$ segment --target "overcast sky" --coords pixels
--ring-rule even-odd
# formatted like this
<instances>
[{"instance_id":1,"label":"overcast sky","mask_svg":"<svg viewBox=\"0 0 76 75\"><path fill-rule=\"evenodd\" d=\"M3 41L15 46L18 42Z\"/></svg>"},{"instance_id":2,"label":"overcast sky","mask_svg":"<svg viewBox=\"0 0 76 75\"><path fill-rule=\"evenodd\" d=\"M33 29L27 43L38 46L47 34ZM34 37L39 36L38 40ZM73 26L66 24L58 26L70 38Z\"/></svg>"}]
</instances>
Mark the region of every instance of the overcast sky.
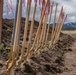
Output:
<instances>
[{"instance_id":1,"label":"overcast sky","mask_svg":"<svg viewBox=\"0 0 76 75\"><path fill-rule=\"evenodd\" d=\"M58 5L57 17L58 19L60 9L63 5L64 9L64 11L67 15L68 14L67 22L76 22L76 0L51 0L51 2L54 2L54 9L57 2L59 6ZM35 19L39 21L39 8L37 6L37 11ZM3 16L4 18L8 18L5 11L6 11L6 7L4 2L4 9L3 13L4 11ZM34 4L34 0L32 2L31 12L30 17L30 19L32 19L33 8ZM16 0L12 0L13 4L13 8L15 12L16 3ZM22 16L25 17L26 11L25 7L23 7ZM13 16L12 12L9 12L9 16L12 16L9 18L14 18L14 14ZM54 14L53 12L53 16L52 16L53 18ZM52 17L52 22L53 20L53 19ZM7 0L3 0L5 1ZM52 11L54 12L54 10Z\"/></svg>"}]
</instances>

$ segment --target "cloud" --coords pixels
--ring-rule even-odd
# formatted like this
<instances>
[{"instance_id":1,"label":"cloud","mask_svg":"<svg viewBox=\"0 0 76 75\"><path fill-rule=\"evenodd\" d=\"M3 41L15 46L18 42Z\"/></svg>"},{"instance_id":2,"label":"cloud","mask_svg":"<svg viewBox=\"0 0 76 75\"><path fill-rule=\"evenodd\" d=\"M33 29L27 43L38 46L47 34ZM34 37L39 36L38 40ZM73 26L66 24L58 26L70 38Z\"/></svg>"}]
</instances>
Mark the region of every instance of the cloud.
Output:
<instances>
[{"instance_id":1,"label":"cloud","mask_svg":"<svg viewBox=\"0 0 76 75\"><path fill-rule=\"evenodd\" d=\"M68 14L67 22L76 22L76 0L52 0L50 1L55 3L54 4L53 16L51 16L54 17L54 12L56 3L58 3L58 9L57 14L57 18L58 20L59 13L62 6L64 7L64 11L67 15ZM39 21L40 16L39 18L40 13L39 8L39 7L37 7L37 10L35 19ZM32 4L31 7L32 5L31 9L30 13L31 11L30 15L30 19L32 19L33 10L34 6L34 0L32 0ZM16 5L16 1L18 0L12 0L12 1L14 12L15 14ZM26 7L23 7L22 16L25 17L26 15ZM8 18L6 15L6 11L5 13L6 7L4 5L4 12L3 16L4 18ZM10 14L8 15L12 17L10 18L14 18L14 15L13 17L11 12ZM52 23L54 19L52 18ZM10 0L9 0L9 4L10 4ZM3 0L5 1L7 0ZM26 0L26 1L27 1L28 0ZM26 4L26 6L27 6L27 5ZM10 11L9 10L9 12L10 12Z\"/></svg>"},{"instance_id":2,"label":"cloud","mask_svg":"<svg viewBox=\"0 0 76 75\"><path fill-rule=\"evenodd\" d=\"M59 11L62 5L64 7L64 11L67 15L68 14L67 22L76 22L76 0L51 0L54 1L54 2L59 4L59 7L58 9Z\"/></svg>"}]
</instances>

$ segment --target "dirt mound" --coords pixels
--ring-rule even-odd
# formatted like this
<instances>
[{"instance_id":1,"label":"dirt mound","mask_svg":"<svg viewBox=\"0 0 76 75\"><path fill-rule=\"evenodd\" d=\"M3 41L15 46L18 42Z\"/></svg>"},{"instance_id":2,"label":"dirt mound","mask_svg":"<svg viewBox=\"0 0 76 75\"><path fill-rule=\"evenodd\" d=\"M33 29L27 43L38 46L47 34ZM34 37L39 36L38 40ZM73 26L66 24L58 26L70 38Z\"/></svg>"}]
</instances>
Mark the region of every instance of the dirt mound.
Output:
<instances>
[{"instance_id":1,"label":"dirt mound","mask_svg":"<svg viewBox=\"0 0 76 75\"><path fill-rule=\"evenodd\" d=\"M75 37L73 37L69 35L63 34L61 32L60 38L58 42L53 49L50 49L46 47L43 52L39 55L34 57L31 57L30 62L26 61L21 64L24 64L20 67L15 67L15 75L55 75L63 73L63 72L65 68L64 59L65 59L64 57L65 53L70 52L68 51L72 51L72 48L71 47L73 42L76 40ZM12 30L13 20L9 20L5 19L4 21L3 19L3 28L2 35L3 33L2 39L2 43L3 43L2 47L4 47L0 49L0 54L1 52L0 57L0 61L1 59L0 66L1 71L0 69L1 72L0 75L5 75L7 74L4 74L3 69L4 71L4 65L3 61L4 63L8 58L9 55L8 54L10 50L9 49L10 44L11 40ZM25 19L22 19L21 26L22 24L21 29L21 33L20 37L21 35L20 39L22 40L23 39L22 35L23 36L24 27ZM34 32L38 31L37 30L38 26L38 22L35 21ZM29 22L29 27L30 29L30 23L32 22ZM50 26L50 32L48 33L51 33L51 28ZM35 34L35 33L33 35L33 39ZM50 39L50 34L49 36L49 41ZM19 42L22 43L22 42L23 41ZM29 31L29 29L27 30ZM28 41L28 38L27 39Z\"/></svg>"},{"instance_id":2,"label":"dirt mound","mask_svg":"<svg viewBox=\"0 0 76 75\"><path fill-rule=\"evenodd\" d=\"M71 46L71 45L74 41L74 38L68 35L65 35L61 34L61 36L59 40L54 49L50 50L52 49L47 48L46 47L47 51L45 51L38 56L34 57L33 56L30 60L30 64L29 62L24 62L22 67L21 67L16 68L15 72L16 70L16 75L18 74L21 75L53 75L51 74L56 75L58 74L56 73L63 73L64 69L65 69L64 66L64 54L69 51L72 51Z\"/></svg>"}]
</instances>

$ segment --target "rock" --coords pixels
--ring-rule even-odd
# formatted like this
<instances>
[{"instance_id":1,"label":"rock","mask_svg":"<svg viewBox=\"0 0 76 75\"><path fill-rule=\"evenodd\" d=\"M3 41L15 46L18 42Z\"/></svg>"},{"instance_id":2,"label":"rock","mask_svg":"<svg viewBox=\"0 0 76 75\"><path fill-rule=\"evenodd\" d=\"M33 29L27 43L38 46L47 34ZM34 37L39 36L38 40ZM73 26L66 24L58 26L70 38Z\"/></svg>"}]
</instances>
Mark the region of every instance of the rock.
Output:
<instances>
[{"instance_id":1,"label":"rock","mask_svg":"<svg viewBox=\"0 0 76 75\"><path fill-rule=\"evenodd\" d=\"M3 61L0 61L0 68L4 67L3 66Z\"/></svg>"}]
</instances>

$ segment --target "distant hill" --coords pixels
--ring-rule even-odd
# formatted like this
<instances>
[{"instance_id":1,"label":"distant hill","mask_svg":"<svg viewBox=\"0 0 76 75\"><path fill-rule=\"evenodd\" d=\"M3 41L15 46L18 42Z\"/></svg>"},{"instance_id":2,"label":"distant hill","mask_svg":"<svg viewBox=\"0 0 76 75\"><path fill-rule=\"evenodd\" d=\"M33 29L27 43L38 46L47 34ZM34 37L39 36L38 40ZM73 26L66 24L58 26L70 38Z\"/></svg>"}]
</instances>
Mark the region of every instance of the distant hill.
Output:
<instances>
[{"instance_id":1,"label":"distant hill","mask_svg":"<svg viewBox=\"0 0 76 75\"><path fill-rule=\"evenodd\" d=\"M72 23L74 22L72 22L64 24L62 29L65 30L76 30L76 22Z\"/></svg>"},{"instance_id":2,"label":"distant hill","mask_svg":"<svg viewBox=\"0 0 76 75\"><path fill-rule=\"evenodd\" d=\"M65 23L63 26L62 30L76 30L76 22L72 22L68 23ZM49 24L52 26L54 24Z\"/></svg>"}]
</instances>

